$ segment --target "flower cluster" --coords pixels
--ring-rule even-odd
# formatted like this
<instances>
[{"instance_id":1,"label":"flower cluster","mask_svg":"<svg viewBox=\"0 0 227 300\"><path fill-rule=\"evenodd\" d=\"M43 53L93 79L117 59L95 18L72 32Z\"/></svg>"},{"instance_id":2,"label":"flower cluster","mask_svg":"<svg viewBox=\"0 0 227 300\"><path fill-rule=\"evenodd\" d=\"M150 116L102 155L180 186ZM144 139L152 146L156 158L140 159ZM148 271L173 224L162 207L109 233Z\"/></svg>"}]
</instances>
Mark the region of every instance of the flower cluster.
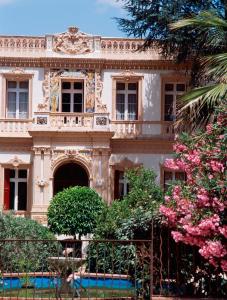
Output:
<instances>
[{"instance_id":1,"label":"flower cluster","mask_svg":"<svg viewBox=\"0 0 227 300\"><path fill-rule=\"evenodd\" d=\"M227 272L227 229L226 218L227 198L226 200L227 174L226 166L227 160L227 118L223 111L219 111L216 122L207 126L205 131L199 134L191 136L184 134L176 143L174 147L175 154L175 158L166 160L165 165L168 168L174 170L183 170L186 174L186 182L179 182L170 188L165 197L165 203L160 208L160 212L164 216L164 220L172 229L172 235L175 241L199 247L199 253L215 267L220 267Z\"/></svg>"}]
</instances>

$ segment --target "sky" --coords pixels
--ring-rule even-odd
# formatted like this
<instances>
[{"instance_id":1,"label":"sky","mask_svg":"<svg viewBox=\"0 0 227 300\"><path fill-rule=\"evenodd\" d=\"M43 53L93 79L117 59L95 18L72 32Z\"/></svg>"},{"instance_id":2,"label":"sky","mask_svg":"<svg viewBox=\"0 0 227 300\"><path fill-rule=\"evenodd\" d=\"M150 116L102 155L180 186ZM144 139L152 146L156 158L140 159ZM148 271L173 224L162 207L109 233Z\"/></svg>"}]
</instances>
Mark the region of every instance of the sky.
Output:
<instances>
[{"instance_id":1,"label":"sky","mask_svg":"<svg viewBox=\"0 0 227 300\"><path fill-rule=\"evenodd\" d=\"M90 34L99 35L107 37L123 37L127 35L118 28L117 22L112 18L117 17L122 17L125 13L121 7L120 3L115 0L0 0L0 35L41 35L65 32L69 26L74 26L79 27L81 31Z\"/></svg>"}]
</instances>

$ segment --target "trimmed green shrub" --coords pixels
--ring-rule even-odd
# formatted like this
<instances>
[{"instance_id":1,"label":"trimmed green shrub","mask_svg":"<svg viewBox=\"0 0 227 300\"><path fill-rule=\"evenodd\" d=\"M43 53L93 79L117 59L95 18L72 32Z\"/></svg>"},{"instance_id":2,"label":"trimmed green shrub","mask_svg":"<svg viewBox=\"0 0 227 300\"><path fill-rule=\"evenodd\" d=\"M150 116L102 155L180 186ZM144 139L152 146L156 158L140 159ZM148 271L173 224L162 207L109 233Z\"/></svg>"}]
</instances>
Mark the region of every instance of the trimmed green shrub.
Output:
<instances>
[{"instance_id":1,"label":"trimmed green shrub","mask_svg":"<svg viewBox=\"0 0 227 300\"><path fill-rule=\"evenodd\" d=\"M0 215L0 270L6 272L31 272L44 271L48 269L48 265L47 258L51 256L55 256L59 254L60 249L54 235L47 228L35 221L30 219L15 216L11 214Z\"/></svg>"},{"instance_id":2,"label":"trimmed green shrub","mask_svg":"<svg viewBox=\"0 0 227 300\"><path fill-rule=\"evenodd\" d=\"M105 206L105 205L101 197L93 190L87 187L83 187L75 186L77 187L68 188L59 193L55 195L51 201L48 211L48 223L51 231L58 234L74 235L79 234L79 236L88 234L93 233L97 225L97 221L99 216L102 212Z\"/></svg>"}]
</instances>

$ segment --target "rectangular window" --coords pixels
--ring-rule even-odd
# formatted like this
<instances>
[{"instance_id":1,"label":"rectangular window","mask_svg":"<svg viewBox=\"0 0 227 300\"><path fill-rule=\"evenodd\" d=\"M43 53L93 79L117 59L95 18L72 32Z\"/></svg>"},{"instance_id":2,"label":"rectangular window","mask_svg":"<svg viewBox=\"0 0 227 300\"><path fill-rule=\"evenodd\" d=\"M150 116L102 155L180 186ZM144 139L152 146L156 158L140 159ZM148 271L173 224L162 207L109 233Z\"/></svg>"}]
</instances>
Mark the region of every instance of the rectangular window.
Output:
<instances>
[{"instance_id":1,"label":"rectangular window","mask_svg":"<svg viewBox=\"0 0 227 300\"><path fill-rule=\"evenodd\" d=\"M175 120L176 112L176 102L178 97L184 94L186 90L186 86L185 83L165 83L164 86L164 120L167 121L173 121Z\"/></svg>"},{"instance_id":2,"label":"rectangular window","mask_svg":"<svg viewBox=\"0 0 227 300\"><path fill-rule=\"evenodd\" d=\"M115 199L121 199L126 195L128 194L129 190L129 184L127 178L125 176L123 171L120 171L116 170L115 173L115 191L114 195Z\"/></svg>"},{"instance_id":3,"label":"rectangular window","mask_svg":"<svg viewBox=\"0 0 227 300\"><path fill-rule=\"evenodd\" d=\"M4 209L6 210L23 211L27 209L27 170L9 169L5 169L5 182L4 191L5 189L4 198Z\"/></svg>"},{"instance_id":4,"label":"rectangular window","mask_svg":"<svg viewBox=\"0 0 227 300\"><path fill-rule=\"evenodd\" d=\"M116 119L119 120L137 120L138 118L138 82L117 82L116 85Z\"/></svg>"},{"instance_id":5,"label":"rectangular window","mask_svg":"<svg viewBox=\"0 0 227 300\"><path fill-rule=\"evenodd\" d=\"M164 171L164 189L165 191L168 190L169 186L175 181L186 181L186 173L182 171Z\"/></svg>"},{"instance_id":6,"label":"rectangular window","mask_svg":"<svg viewBox=\"0 0 227 300\"><path fill-rule=\"evenodd\" d=\"M29 89L29 81L12 81L8 80L7 83L7 111L6 116L7 118L26 119L28 118L28 109Z\"/></svg>"},{"instance_id":7,"label":"rectangular window","mask_svg":"<svg viewBox=\"0 0 227 300\"><path fill-rule=\"evenodd\" d=\"M80 113L84 111L84 85L83 81L63 81L62 84L62 112L76 112Z\"/></svg>"}]
</instances>

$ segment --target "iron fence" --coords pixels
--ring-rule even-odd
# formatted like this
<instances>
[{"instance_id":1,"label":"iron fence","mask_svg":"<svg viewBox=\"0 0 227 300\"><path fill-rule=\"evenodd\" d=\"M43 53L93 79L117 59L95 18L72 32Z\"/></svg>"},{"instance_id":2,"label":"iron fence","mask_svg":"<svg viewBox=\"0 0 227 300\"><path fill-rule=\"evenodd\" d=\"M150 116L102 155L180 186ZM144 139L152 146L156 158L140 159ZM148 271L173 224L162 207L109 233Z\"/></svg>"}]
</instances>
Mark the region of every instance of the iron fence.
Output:
<instances>
[{"instance_id":1,"label":"iron fence","mask_svg":"<svg viewBox=\"0 0 227 300\"><path fill-rule=\"evenodd\" d=\"M189 298L205 296L224 297L225 285L224 274L218 273L214 274L208 271L192 250L183 245L179 246L173 242L168 231L162 230L156 231L152 229L152 238L141 240L67 240L63 241L49 240L0 240L0 299L119 299L154 299L158 296L188 296ZM201 293L206 287L214 292Z\"/></svg>"}]
</instances>

